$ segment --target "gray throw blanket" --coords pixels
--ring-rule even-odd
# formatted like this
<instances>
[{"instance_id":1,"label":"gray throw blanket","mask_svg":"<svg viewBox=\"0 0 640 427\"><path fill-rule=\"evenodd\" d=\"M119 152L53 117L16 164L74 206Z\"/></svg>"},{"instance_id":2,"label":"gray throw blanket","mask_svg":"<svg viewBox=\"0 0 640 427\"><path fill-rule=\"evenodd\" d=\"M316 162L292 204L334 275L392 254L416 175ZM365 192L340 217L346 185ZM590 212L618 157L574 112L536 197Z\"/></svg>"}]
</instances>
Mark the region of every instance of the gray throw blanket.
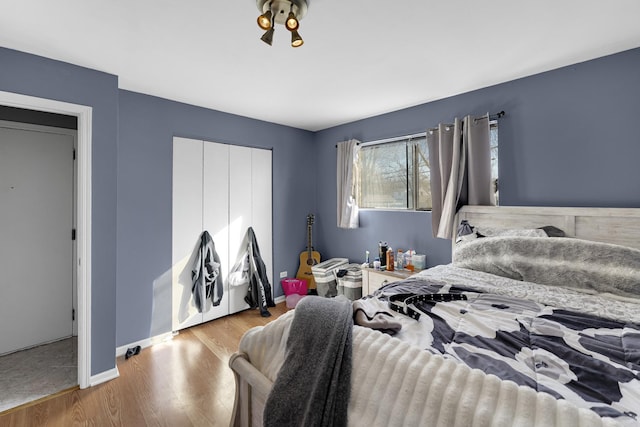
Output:
<instances>
[{"instance_id":1,"label":"gray throw blanket","mask_svg":"<svg viewBox=\"0 0 640 427\"><path fill-rule=\"evenodd\" d=\"M308 427L315 426L339 427L347 425L347 413L351 384L352 350L352 310L351 303L345 296L329 299L316 296L307 296L297 304L286 348L285 359L266 402L263 417L265 427L302 426Z\"/></svg>"},{"instance_id":2,"label":"gray throw blanket","mask_svg":"<svg viewBox=\"0 0 640 427\"><path fill-rule=\"evenodd\" d=\"M640 294L640 250L627 247L572 238L552 238L488 237L456 245L453 257L453 266L481 271L513 279L555 286L571 287L637 298Z\"/></svg>"}]
</instances>

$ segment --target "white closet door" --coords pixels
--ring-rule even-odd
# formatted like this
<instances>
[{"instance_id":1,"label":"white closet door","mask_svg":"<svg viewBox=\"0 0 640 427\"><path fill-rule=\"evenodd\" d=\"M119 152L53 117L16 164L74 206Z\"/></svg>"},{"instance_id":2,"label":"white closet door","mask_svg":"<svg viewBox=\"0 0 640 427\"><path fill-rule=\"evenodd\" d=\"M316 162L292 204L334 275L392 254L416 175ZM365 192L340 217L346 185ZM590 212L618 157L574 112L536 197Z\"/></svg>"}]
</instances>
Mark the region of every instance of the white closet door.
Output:
<instances>
[{"instance_id":1,"label":"white closet door","mask_svg":"<svg viewBox=\"0 0 640 427\"><path fill-rule=\"evenodd\" d=\"M173 301L172 326L173 330L179 330L202 322L202 314L197 311L192 295L192 287L191 272L196 253L195 249L199 246L199 238L203 228L202 214L203 210L203 142L195 140L175 137L173 141L172 238L172 291Z\"/></svg>"},{"instance_id":2,"label":"white closet door","mask_svg":"<svg viewBox=\"0 0 640 427\"><path fill-rule=\"evenodd\" d=\"M248 228L252 223L252 180L251 176L252 164L251 147L230 146L229 157L229 237L230 241L229 250L233 265L237 259L240 246ZM229 286L229 306L230 314L249 308L248 304L244 300L248 289L247 285Z\"/></svg>"},{"instance_id":3,"label":"white closet door","mask_svg":"<svg viewBox=\"0 0 640 427\"><path fill-rule=\"evenodd\" d=\"M270 150L266 150L246 147L230 146L229 192L230 232L230 253L233 257L232 266L235 261L242 241L249 226L253 227L261 254L266 267L269 280L273 278L272 246L272 155ZM247 285L230 287L230 297L229 306L230 314L249 308L244 299L247 292Z\"/></svg>"},{"instance_id":4,"label":"white closet door","mask_svg":"<svg viewBox=\"0 0 640 427\"><path fill-rule=\"evenodd\" d=\"M209 311L203 313L203 321L208 321L229 314L229 294L228 290L229 254L229 146L224 144L204 142L203 211L203 228L209 232L213 239L216 251L220 258L221 264L221 272L225 289L220 305L211 307Z\"/></svg>"},{"instance_id":5,"label":"white closet door","mask_svg":"<svg viewBox=\"0 0 640 427\"><path fill-rule=\"evenodd\" d=\"M248 228L253 226L270 281L273 277L272 258L272 151L174 137L173 148L173 217L172 224L173 246L173 305L173 331L249 308L244 299L247 293L247 285L229 286L229 271L236 261L245 235ZM219 306L213 307L203 313L198 313L191 292L191 271L200 234L206 229L213 238L217 252L220 257L224 282L223 298Z\"/></svg>"},{"instance_id":6,"label":"white closet door","mask_svg":"<svg viewBox=\"0 0 640 427\"><path fill-rule=\"evenodd\" d=\"M252 190L252 222L258 243L261 255L266 267L267 273L272 289L272 296L274 287L273 276L272 229L272 150L252 149L251 153L252 159L252 182L251 186Z\"/></svg>"}]
</instances>

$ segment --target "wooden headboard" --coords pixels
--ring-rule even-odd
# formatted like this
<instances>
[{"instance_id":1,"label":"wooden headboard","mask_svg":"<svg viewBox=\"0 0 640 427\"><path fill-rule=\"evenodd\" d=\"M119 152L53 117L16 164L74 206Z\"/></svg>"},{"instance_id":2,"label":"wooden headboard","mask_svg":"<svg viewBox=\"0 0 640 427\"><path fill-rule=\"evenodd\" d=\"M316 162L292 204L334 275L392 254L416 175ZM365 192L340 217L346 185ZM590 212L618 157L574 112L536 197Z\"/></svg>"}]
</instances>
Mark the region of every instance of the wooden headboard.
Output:
<instances>
[{"instance_id":1,"label":"wooden headboard","mask_svg":"<svg viewBox=\"0 0 640 427\"><path fill-rule=\"evenodd\" d=\"M464 219L468 220L471 225L506 228L536 228L549 225L554 226L564 231L566 235L587 240L617 244L640 249L640 208L594 208L572 207L522 207L502 206L498 207L488 206L464 206L457 214L457 224Z\"/></svg>"}]
</instances>

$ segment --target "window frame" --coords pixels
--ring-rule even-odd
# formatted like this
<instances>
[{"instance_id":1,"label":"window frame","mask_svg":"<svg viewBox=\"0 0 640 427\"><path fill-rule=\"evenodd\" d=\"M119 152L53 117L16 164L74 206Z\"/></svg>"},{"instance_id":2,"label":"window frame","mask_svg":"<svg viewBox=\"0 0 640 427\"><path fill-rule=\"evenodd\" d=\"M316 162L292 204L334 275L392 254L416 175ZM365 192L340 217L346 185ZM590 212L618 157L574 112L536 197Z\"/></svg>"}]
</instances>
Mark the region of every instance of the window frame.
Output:
<instances>
[{"instance_id":1,"label":"window frame","mask_svg":"<svg viewBox=\"0 0 640 427\"><path fill-rule=\"evenodd\" d=\"M360 143L360 153L363 148L380 145L404 142L406 143L405 147L409 147L412 151L411 155L414 164L411 166L412 172L412 176L407 172L407 179L412 182L412 189L407 184L407 202L411 197L411 205L414 207L404 207L400 208L388 207L359 207L360 210L370 210L385 211L402 212L431 211L431 208L426 208L416 209L418 198L418 193L416 190L416 181L419 177L418 167L416 169L416 144L412 144L411 141L417 139L426 139L427 131L408 135L393 137ZM360 164L358 164L358 175L356 196L359 206L361 199L361 189ZM408 166L409 160L408 155L406 159Z\"/></svg>"},{"instance_id":2,"label":"window frame","mask_svg":"<svg viewBox=\"0 0 640 427\"><path fill-rule=\"evenodd\" d=\"M407 203L411 197L411 207L408 206L400 208L388 207L359 207L360 210L392 211L395 212L430 212L433 207L425 208L417 208L419 200L419 187L417 184L420 178L420 173L418 165L417 149L417 144L411 142L412 140L421 139L426 139L428 131L423 132L371 141L360 143L360 152L364 148L368 147L405 141L407 146L411 148L411 159L407 158L407 166L413 160L412 171L412 177L407 171L407 180L411 182L411 189L407 183ZM497 160L497 178L492 175L491 182L497 181L497 187L494 191L496 198L496 205L498 205L499 185L499 131L498 120L494 119L489 121L490 132L495 128L498 133L498 141L497 145L498 151ZM359 205L361 201L361 175L360 164L358 161L358 178L356 182L356 198Z\"/></svg>"}]
</instances>

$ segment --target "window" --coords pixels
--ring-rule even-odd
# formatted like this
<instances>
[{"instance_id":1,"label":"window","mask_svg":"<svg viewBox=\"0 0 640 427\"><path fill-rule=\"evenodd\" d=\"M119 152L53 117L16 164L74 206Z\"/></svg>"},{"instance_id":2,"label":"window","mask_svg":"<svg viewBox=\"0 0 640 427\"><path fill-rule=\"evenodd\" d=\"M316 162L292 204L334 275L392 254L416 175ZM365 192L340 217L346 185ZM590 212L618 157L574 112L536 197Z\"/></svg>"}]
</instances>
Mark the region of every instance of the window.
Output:
<instances>
[{"instance_id":1,"label":"window","mask_svg":"<svg viewBox=\"0 0 640 427\"><path fill-rule=\"evenodd\" d=\"M499 198L498 175L498 125L497 121L491 121L490 124L490 139L491 161L491 178L492 190L495 196L495 203L497 207L499 204Z\"/></svg>"},{"instance_id":2,"label":"window","mask_svg":"<svg viewBox=\"0 0 640 427\"><path fill-rule=\"evenodd\" d=\"M362 146L359 153L358 178L358 207L363 208L412 209L431 209L429 181L428 153L425 134L420 134L377 142Z\"/></svg>"},{"instance_id":3,"label":"window","mask_svg":"<svg viewBox=\"0 0 640 427\"><path fill-rule=\"evenodd\" d=\"M426 134L420 134L363 144L360 150L358 167L357 190L358 207L363 208L418 210L430 210L432 206L430 187L430 172ZM497 202L498 165L498 129L496 121L491 121L490 131L492 183Z\"/></svg>"}]
</instances>

